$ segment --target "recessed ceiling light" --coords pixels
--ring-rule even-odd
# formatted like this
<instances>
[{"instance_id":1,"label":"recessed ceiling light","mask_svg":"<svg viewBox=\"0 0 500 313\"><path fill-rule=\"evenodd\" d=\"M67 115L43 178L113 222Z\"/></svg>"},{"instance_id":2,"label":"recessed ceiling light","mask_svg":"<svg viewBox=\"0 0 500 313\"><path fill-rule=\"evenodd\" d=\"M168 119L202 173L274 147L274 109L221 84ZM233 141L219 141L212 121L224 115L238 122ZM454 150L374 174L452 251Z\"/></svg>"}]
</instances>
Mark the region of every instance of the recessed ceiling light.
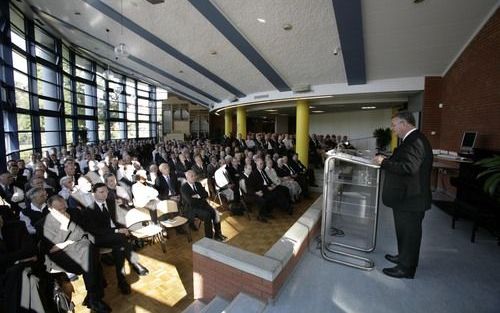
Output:
<instances>
[{"instance_id":1,"label":"recessed ceiling light","mask_svg":"<svg viewBox=\"0 0 500 313\"><path fill-rule=\"evenodd\" d=\"M320 110L314 110L310 112L314 113L323 113L326 111Z\"/></svg>"},{"instance_id":2,"label":"recessed ceiling light","mask_svg":"<svg viewBox=\"0 0 500 313\"><path fill-rule=\"evenodd\" d=\"M376 107L374 106L362 106L361 109L366 110L376 109Z\"/></svg>"},{"instance_id":3,"label":"recessed ceiling light","mask_svg":"<svg viewBox=\"0 0 500 313\"><path fill-rule=\"evenodd\" d=\"M293 27L293 25L288 23L284 24L283 24L282 28L287 31L291 30Z\"/></svg>"},{"instance_id":4,"label":"recessed ceiling light","mask_svg":"<svg viewBox=\"0 0 500 313\"><path fill-rule=\"evenodd\" d=\"M184 73L184 71L183 70L179 70L179 73Z\"/></svg>"},{"instance_id":5,"label":"recessed ceiling light","mask_svg":"<svg viewBox=\"0 0 500 313\"><path fill-rule=\"evenodd\" d=\"M210 55L217 55L217 51L213 50L211 50L209 51Z\"/></svg>"},{"instance_id":6,"label":"recessed ceiling light","mask_svg":"<svg viewBox=\"0 0 500 313\"><path fill-rule=\"evenodd\" d=\"M314 106L309 106L310 110L311 109L317 108Z\"/></svg>"},{"instance_id":7,"label":"recessed ceiling light","mask_svg":"<svg viewBox=\"0 0 500 313\"><path fill-rule=\"evenodd\" d=\"M424 1L425 0L414 0L414 3L420 3Z\"/></svg>"},{"instance_id":8,"label":"recessed ceiling light","mask_svg":"<svg viewBox=\"0 0 500 313\"><path fill-rule=\"evenodd\" d=\"M261 23L266 23L266 20L262 18L257 18L257 21Z\"/></svg>"},{"instance_id":9,"label":"recessed ceiling light","mask_svg":"<svg viewBox=\"0 0 500 313\"><path fill-rule=\"evenodd\" d=\"M77 11L78 12L74 12L74 15L81 15L81 13Z\"/></svg>"},{"instance_id":10,"label":"recessed ceiling light","mask_svg":"<svg viewBox=\"0 0 500 313\"><path fill-rule=\"evenodd\" d=\"M271 112L277 112L277 110L275 109L269 109L264 111Z\"/></svg>"}]
</instances>

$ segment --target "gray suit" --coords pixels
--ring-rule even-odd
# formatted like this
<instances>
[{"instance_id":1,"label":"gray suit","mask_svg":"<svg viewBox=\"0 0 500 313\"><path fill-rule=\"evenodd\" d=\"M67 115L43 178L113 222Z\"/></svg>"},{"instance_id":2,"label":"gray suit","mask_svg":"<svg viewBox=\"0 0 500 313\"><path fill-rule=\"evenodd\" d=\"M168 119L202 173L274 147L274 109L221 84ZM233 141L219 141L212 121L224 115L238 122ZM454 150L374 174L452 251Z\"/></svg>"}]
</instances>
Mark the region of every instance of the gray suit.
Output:
<instances>
[{"instance_id":1,"label":"gray suit","mask_svg":"<svg viewBox=\"0 0 500 313\"><path fill-rule=\"evenodd\" d=\"M99 262L99 254L93 243L94 239L92 235L86 232L71 219L66 229L62 229L61 224L50 212L40 223L38 232L42 237L41 241L42 250L45 254L45 264L48 270L53 269L78 274L82 274L88 292L99 298L103 297L102 274L102 269ZM51 248L55 245L69 240L75 241L63 249L50 253Z\"/></svg>"}]
</instances>

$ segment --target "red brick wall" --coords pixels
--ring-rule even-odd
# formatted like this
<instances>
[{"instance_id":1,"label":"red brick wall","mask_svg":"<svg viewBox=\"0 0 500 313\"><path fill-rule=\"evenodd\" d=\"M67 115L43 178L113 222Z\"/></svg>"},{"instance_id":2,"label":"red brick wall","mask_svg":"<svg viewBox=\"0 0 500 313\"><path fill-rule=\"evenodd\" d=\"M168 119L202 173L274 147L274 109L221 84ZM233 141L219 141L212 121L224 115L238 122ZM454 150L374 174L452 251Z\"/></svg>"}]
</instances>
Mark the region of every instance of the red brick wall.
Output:
<instances>
[{"instance_id":1,"label":"red brick wall","mask_svg":"<svg viewBox=\"0 0 500 313\"><path fill-rule=\"evenodd\" d=\"M462 136L464 130L476 130L480 133L475 147L496 150L500 149L500 8L495 13L466 48L441 81L435 77L427 77L425 85L422 129L428 136L434 148L438 148L455 151L459 150ZM440 111L436 106L436 102L445 104ZM437 130L437 136L430 136L430 130ZM439 130L433 128L440 126ZM436 121L439 116L441 121Z\"/></svg>"},{"instance_id":2,"label":"red brick wall","mask_svg":"<svg viewBox=\"0 0 500 313\"><path fill-rule=\"evenodd\" d=\"M295 255L293 255L276 278L272 281L268 281L254 275L247 273L194 252L193 253L193 279L194 299L198 299L206 303L210 302L217 295L229 300L234 299L241 291L257 298L266 303L271 299L275 299L281 288L291 274L307 248L310 242L319 231L320 225L319 220L309 232L307 240L304 241Z\"/></svg>"},{"instance_id":3,"label":"red brick wall","mask_svg":"<svg viewBox=\"0 0 500 313\"><path fill-rule=\"evenodd\" d=\"M421 125L422 132L424 133L429 140L433 148L440 148L441 124L441 115L442 109L439 108L439 104L442 103L441 97L442 83L442 77L425 77L424 94ZM434 130L435 135L431 135Z\"/></svg>"}]
</instances>

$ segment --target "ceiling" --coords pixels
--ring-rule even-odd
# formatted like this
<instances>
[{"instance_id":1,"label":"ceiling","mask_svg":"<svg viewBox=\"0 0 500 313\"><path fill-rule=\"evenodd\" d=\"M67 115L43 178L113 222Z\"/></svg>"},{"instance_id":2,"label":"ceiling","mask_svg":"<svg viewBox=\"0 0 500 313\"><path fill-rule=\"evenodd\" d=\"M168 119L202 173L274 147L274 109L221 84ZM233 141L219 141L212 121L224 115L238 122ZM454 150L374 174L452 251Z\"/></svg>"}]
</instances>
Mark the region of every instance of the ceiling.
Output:
<instances>
[{"instance_id":1,"label":"ceiling","mask_svg":"<svg viewBox=\"0 0 500 313\"><path fill-rule=\"evenodd\" d=\"M154 5L144 0L17 0L12 2L27 14L32 15L51 27L53 32L100 60L120 71L162 86L174 93L211 109L254 102L258 94L271 94L270 99L279 101L268 105L293 107L293 102L281 99L293 99L296 87L311 86L302 97L322 95L322 99L314 100L314 104L340 109L343 101L349 109L371 102L393 104L423 88L422 82L416 87L394 86L394 79L422 77L443 74L479 28L499 5L499 0L427 0L417 4L412 0L211 0L170 0ZM120 43L125 43L130 55L116 59L113 48Z\"/></svg>"}]
</instances>

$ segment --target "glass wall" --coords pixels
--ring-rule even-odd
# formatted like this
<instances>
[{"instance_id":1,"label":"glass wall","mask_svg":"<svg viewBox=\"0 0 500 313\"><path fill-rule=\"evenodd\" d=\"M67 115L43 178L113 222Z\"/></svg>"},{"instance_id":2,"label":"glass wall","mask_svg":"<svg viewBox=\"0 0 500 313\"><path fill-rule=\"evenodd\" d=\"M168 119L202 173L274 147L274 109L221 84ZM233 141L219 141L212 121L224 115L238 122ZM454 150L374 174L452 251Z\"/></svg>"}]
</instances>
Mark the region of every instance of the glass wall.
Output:
<instances>
[{"instance_id":1,"label":"glass wall","mask_svg":"<svg viewBox=\"0 0 500 313\"><path fill-rule=\"evenodd\" d=\"M5 152L8 158L20 158L27 159L33 151L41 152L53 147L66 147L71 144L87 144L110 139L148 138L157 136L161 107L161 102L157 103L156 96L156 87L120 74L105 75L106 64L100 64L88 57L75 52L64 43L44 30L43 26L26 18L14 5L9 4L10 25L2 30L2 48L0 52L0 73L2 118Z\"/></svg>"}]
</instances>

